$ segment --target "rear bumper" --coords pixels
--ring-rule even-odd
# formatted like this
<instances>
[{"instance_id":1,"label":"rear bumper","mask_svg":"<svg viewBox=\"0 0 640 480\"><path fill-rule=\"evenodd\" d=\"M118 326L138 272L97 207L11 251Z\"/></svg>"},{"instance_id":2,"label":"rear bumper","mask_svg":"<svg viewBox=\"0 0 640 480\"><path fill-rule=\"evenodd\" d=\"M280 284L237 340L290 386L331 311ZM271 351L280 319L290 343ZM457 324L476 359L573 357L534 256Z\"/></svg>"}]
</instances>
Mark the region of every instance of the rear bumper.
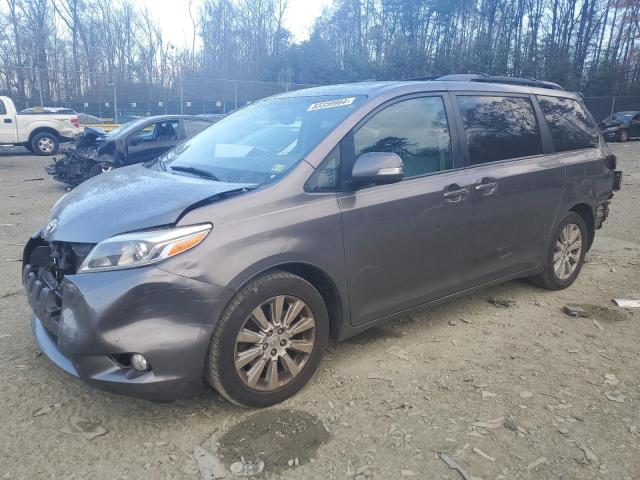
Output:
<instances>
[{"instance_id":1,"label":"rear bumper","mask_svg":"<svg viewBox=\"0 0 640 480\"><path fill-rule=\"evenodd\" d=\"M614 172L613 191L619 191L621 190L622 180L622 171L616 170Z\"/></svg>"},{"instance_id":2,"label":"rear bumper","mask_svg":"<svg viewBox=\"0 0 640 480\"><path fill-rule=\"evenodd\" d=\"M202 387L207 352L215 321L233 293L226 289L165 272L153 267L137 269L76 275L63 278L61 286L62 294L57 302L50 289L27 271L25 286L27 297L34 312L32 330L41 351L56 365L71 375L95 387L116 393L156 401L169 401L197 393ZM140 372L120 362L121 355L140 352L148 359L152 370ZM55 303L60 307L56 312Z\"/></svg>"}]
</instances>

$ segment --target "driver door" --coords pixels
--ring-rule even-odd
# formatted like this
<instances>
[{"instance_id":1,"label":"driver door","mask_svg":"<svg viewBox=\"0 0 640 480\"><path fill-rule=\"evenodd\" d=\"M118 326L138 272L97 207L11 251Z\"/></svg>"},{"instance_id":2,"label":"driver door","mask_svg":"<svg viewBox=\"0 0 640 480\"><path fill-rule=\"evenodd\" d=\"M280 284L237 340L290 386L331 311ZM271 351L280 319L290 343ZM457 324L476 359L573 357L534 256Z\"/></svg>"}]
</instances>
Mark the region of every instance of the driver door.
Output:
<instances>
[{"instance_id":1,"label":"driver door","mask_svg":"<svg viewBox=\"0 0 640 480\"><path fill-rule=\"evenodd\" d=\"M632 137L640 137L640 113L636 113L633 117L630 123L629 132L629 136Z\"/></svg>"},{"instance_id":2,"label":"driver door","mask_svg":"<svg viewBox=\"0 0 640 480\"><path fill-rule=\"evenodd\" d=\"M0 100L0 143L11 143L16 142L16 129L15 120L12 115L8 114L4 101Z\"/></svg>"},{"instance_id":3,"label":"driver door","mask_svg":"<svg viewBox=\"0 0 640 480\"><path fill-rule=\"evenodd\" d=\"M127 157L125 164L129 165L146 162L156 158L176 145L182 138L179 120L168 120L154 123L145 127L131 134L127 139Z\"/></svg>"},{"instance_id":4,"label":"driver door","mask_svg":"<svg viewBox=\"0 0 640 480\"><path fill-rule=\"evenodd\" d=\"M343 224L344 245L353 325L360 325L462 290L469 281L466 277L470 227L472 213L468 177L460 162L459 151L453 149L448 124L448 97L429 95L397 100L374 113L346 139L353 142L354 158L365 152L394 152L402 158L405 169L405 178L396 184L372 186L340 193L339 200ZM351 167L346 167L350 175Z\"/></svg>"}]
</instances>

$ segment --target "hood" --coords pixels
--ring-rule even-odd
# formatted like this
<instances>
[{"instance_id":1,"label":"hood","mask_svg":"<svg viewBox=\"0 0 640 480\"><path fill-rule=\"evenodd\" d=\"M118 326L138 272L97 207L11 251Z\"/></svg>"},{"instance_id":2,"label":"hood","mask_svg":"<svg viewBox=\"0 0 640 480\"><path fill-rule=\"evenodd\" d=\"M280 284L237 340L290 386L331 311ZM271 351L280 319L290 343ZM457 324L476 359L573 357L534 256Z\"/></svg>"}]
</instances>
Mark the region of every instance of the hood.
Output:
<instances>
[{"instance_id":1,"label":"hood","mask_svg":"<svg viewBox=\"0 0 640 480\"><path fill-rule=\"evenodd\" d=\"M94 146L98 143L104 142L104 139L107 134L107 132L100 128L86 127L81 135L77 137L77 138L74 144L76 148L85 148L89 147Z\"/></svg>"},{"instance_id":2,"label":"hood","mask_svg":"<svg viewBox=\"0 0 640 480\"><path fill-rule=\"evenodd\" d=\"M85 127L84 131L84 135L89 135L94 137L105 136L107 135L107 131L102 128L98 127Z\"/></svg>"},{"instance_id":3,"label":"hood","mask_svg":"<svg viewBox=\"0 0 640 480\"><path fill-rule=\"evenodd\" d=\"M164 172L138 165L134 165L109 172L95 177L86 181L59 200L52 209L43 235L47 241L67 241L83 243L96 243L117 234L175 223L185 210L195 204L224 193L237 190L248 185L219 182Z\"/></svg>"},{"instance_id":4,"label":"hood","mask_svg":"<svg viewBox=\"0 0 640 480\"><path fill-rule=\"evenodd\" d=\"M619 121L614 119L608 119L599 123L600 128L608 128L617 127L622 125L622 122Z\"/></svg>"}]
</instances>

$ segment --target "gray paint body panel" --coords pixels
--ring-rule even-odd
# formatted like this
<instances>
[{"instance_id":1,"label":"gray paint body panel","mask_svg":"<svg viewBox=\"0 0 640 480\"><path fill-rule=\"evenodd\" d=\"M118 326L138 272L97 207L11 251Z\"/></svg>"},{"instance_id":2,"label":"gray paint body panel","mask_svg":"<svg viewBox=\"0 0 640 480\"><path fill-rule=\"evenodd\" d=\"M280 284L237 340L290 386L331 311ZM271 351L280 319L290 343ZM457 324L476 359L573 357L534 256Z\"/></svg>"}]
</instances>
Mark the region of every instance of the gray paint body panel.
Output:
<instances>
[{"instance_id":1,"label":"gray paint body panel","mask_svg":"<svg viewBox=\"0 0 640 480\"><path fill-rule=\"evenodd\" d=\"M148 398L167 399L177 397L201 384L207 349L214 324L235 292L261 272L291 264L311 266L324 275L339 294L341 317L335 319L337 337L344 338L423 306L435 304L498 282L539 272L555 226L567 210L582 202L594 210L612 190L613 174L602 159L610 153L602 140L600 148L465 167L459 152L465 151L459 123L449 118L457 169L356 191L308 194L303 186L333 148L372 110L400 96L442 92L451 109L448 93L475 91L577 97L565 92L515 86L467 82L385 82L320 88L286 93L281 96L323 95L368 95L367 99L281 180L256 190L225 198L223 194L240 186L165 173L137 166L120 169L86 182L59 202L51 213L59 222L49 240L96 243L118 233L166 225L214 224L213 230L198 247L152 267L67 276L63 307L77 322L75 331L61 331L56 342L47 342L40 320L34 320L34 331L45 352L55 361L62 355L69 359L78 376L103 388ZM108 357L112 353L136 351L148 354L157 378L125 378ZM469 195L458 202L447 202L443 195L451 186L469 187ZM485 179L494 179L498 186L493 195L484 198L472 187ZM69 362L57 361L70 372Z\"/></svg>"}]
</instances>

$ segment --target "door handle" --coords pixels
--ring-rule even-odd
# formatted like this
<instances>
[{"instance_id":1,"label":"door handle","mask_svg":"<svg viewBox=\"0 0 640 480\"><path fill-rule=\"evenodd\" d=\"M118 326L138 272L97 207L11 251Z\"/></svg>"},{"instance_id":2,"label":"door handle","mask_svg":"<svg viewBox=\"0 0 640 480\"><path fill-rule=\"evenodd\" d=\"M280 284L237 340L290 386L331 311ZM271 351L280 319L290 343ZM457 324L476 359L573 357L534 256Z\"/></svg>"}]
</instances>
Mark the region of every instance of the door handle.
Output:
<instances>
[{"instance_id":1,"label":"door handle","mask_svg":"<svg viewBox=\"0 0 640 480\"><path fill-rule=\"evenodd\" d=\"M12 119L8 118L5 118L4 121L4 123L8 124L12 123Z\"/></svg>"},{"instance_id":2,"label":"door handle","mask_svg":"<svg viewBox=\"0 0 640 480\"><path fill-rule=\"evenodd\" d=\"M498 186L497 182L488 182L486 183L482 183L475 185L474 189L479 193L485 196L487 196L493 194L496 190Z\"/></svg>"},{"instance_id":3,"label":"door handle","mask_svg":"<svg viewBox=\"0 0 640 480\"><path fill-rule=\"evenodd\" d=\"M469 187L456 188L456 185L450 187L454 188L456 189L450 190L446 190L443 196L446 200L453 203L459 202L468 196L469 192Z\"/></svg>"}]
</instances>

